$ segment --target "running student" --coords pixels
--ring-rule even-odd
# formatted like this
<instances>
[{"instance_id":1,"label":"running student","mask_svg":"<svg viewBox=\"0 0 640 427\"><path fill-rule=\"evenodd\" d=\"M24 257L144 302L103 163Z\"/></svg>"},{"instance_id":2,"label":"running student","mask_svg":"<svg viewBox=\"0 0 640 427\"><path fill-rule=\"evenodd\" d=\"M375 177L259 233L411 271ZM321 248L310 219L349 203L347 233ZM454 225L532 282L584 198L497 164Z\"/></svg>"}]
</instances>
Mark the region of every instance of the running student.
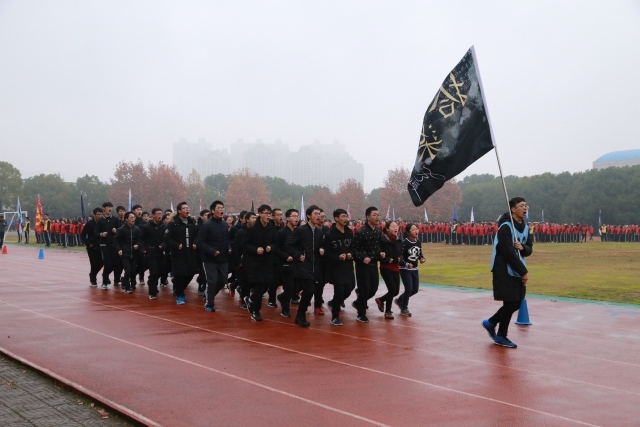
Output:
<instances>
[{"instance_id":1,"label":"running student","mask_svg":"<svg viewBox=\"0 0 640 427\"><path fill-rule=\"evenodd\" d=\"M294 258L286 252L285 247L286 242L293 232L297 225L299 220L299 212L295 209L290 209L286 211L286 222L284 227L277 232L276 237L276 241L275 256L278 261L277 267L279 271L279 275L282 282L283 292L277 295L277 299L281 305L281 316L286 317L291 317L290 312L290 307L294 283L294 273L291 264Z\"/></svg>"},{"instance_id":2,"label":"running student","mask_svg":"<svg viewBox=\"0 0 640 427\"><path fill-rule=\"evenodd\" d=\"M273 274L274 262L272 258L276 241L276 237L277 229L271 220L272 208L265 204L258 208L259 221L258 219L253 226L247 228L242 240L241 246L243 253L242 263L246 269L248 282L247 287L254 290L250 296L244 296L244 301L251 315L251 319L255 321L263 321L260 312L262 304L262 297L268 290L268 286L273 280Z\"/></svg>"},{"instance_id":3,"label":"running student","mask_svg":"<svg viewBox=\"0 0 640 427\"><path fill-rule=\"evenodd\" d=\"M90 216L81 234L82 241L84 242L90 263L90 271L89 275L91 287L97 287L97 275L102 267L102 257L99 247L100 240L96 233L97 224L102 217L103 210L97 207L93 209L93 218Z\"/></svg>"},{"instance_id":4,"label":"running student","mask_svg":"<svg viewBox=\"0 0 640 427\"><path fill-rule=\"evenodd\" d=\"M174 293L176 297L176 304L181 305L186 303L185 289L198 271L197 259L195 252L196 248L195 241L196 222L190 215L189 207L186 202L182 202L177 205L177 214L168 222L164 239L165 248L169 249L171 253L171 263Z\"/></svg>"},{"instance_id":5,"label":"running student","mask_svg":"<svg viewBox=\"0 0 640 427\"><path fill-rule=\"evenodd\" d=\"M140 245L140 252L144 254L149 270L148 286L149 296L149 300L156 300L158 291L158 283L162 275L165 260L164 249L164 237L166 226L163 220L163 213L161 208L154 208L152 211L152 219L141 228Z\"/></svg>"},{"instance_id":6,"label":"running student","mask_svg":"<svg viewBox=\"0 0 640 427\"><path fill-rule=\"evenodd\" d=\"M332 213L336 224L333 224L324 239L324 247L326 248L327 268L327 275L326 279L334 288L334 292L333 299L326 304L331 308L332 317L331 324L335 326L341 326L343 325L339 318L340 311L345 299L345 295L351 291L355 285L355 279L353 269L353 257L351 251L351 245L353 237L352 231L347 227L348 221L348 212L342 209L337 209Z\"/></svg>"},{"instance_id":7,"label":"running student","mask_svg":"<svg viewBox=\"0 0 640 427\"><path fill-rule=\"evenodd\" d=\"M351 304L357 311L356 321L368 323L368 319L366 315L367 305L367 301L375 295L378 289L379 281L378 269L377 265L378 261L385 258L385 254L381 250L380 246L382 231L378 226L379 222L379 213L377 207L368 207L365 212L366 218L366 222L364 226L355 232L352 245L352 251L355 261L355 267L357 283L357 299Z\"/></svg>"},{"instance_id":8,"label":"running student","mask_svg":"<svg viewBox=\"0 0 640 427\"><path fill-rule=\"evenodd\" d=\"M509 205L513 219L514 230L508 213L503 214L498 222L499 226L494 243L491 267L493 275L493 289L494 299L503 302L503 306L490 318L482 321L482 325L493 339L495 344L514 349L518 346L507 338L509 324L513 313L519 309L526 294L526 287L529 279L525 258L531 255L533 242L528 226L524 220L528 209L525 199L520 197L515 197L509 201ZM496 335L495 326L499 324Z\"/></svg>"},{"instance_id":9,"label":"running student","mask_svg":"<svg viewBox=\"0 0 640 427\"><path fill-rule=\"evenodd\" d=\"M211 204L210 209L212 216L200 226L196 243L197 246L201 252L202 264L205 274L206 279L205 298L205 310L209 312L214 312L215 308L214 299L226 283L228 275L228 257L230 248L230 244L228 236L228 224L223 220L224 214L224 205L221 201L217 200Z\"/></svg>"},{"instance_id":10,"label":"running student","mask_svg":"<svg viewBox=\"0 0 640 427\"><path fill-rule=\"evenodd\" d=\"M136 215L132 212L127 212L124 217L125 219L125 224L117 230L114 240L115 249L121 258L124 274L122 285L126 294L131 294L133 285L135 282L136 269L138 257L138 242L140 235L140 229L135 225Z\"/></svg>"},{"instance_id":11,"label":"running student","mask_svg":"<svg viewBox=\"0 0 640 427\"><path fill-rule=\"evenodd\" d=\"M375 300L379 310L384 313L384 317L388 319L394 319L391 309L393 298L399 294L400 278L399 268L406 265L402 257L402 241L398 239L398 224L394 221L388 221L385 225L385 231L382 236L381 241L381 250L385 255L380 262L380 273L387 287L387 293Z\"/></svg>"},{"instance_id":12,"label":"running student","mask_svg":"<svg viewBox=\"0 0 640 427\"><path fill-rule=\"evenodd\" d=\"M96 223L95 234L99 239L99 246L102 257L103 271L102 289L106 291L110 282L109 277L110 273L114 271L116 263L121 264L113 245L113 239L119 226L118 219L111 215L113 206L111 202L106 202L102 204L104 216ZM119 282L120 278L119 273L114 273L114 282Z\"/></svg>"},{"instance_id":13,"label":"running student","mask_svg":"<svg viewBox=\"0 0 640 427\"><path fill-rule=\"evenodd\" d=\"M307 208L305 213L309 222L295 228L285 244L285 248L294 261L294 279L302 293L295 319L295 323L303 327L309 327L310 323L306 319L306 312L317 285L322 278L320 261L320 257L324 255L323 242L323 233L318 227L321 222L321 218L320 207L313 205Z\"/></svg>"},{"instance_id":14,"label":"running student","mask_svg":"<svg viewBox=\"0 0 640 427\"><path fill-rule=\"evenodd\" d=\"M418 236L419 230L417 224L409 224L407 228L407 236L403 242L403 258L406 262L405 266L400 266L400 274L405 290L402 295L393 300L400 309L400 314L404 316L411 316L408 306L410 297L416 294L419 288L419 276L417 267L418 263L422 264L426 261L422 253L421 244L418 240Z\"/></svg>"}]
</instances>

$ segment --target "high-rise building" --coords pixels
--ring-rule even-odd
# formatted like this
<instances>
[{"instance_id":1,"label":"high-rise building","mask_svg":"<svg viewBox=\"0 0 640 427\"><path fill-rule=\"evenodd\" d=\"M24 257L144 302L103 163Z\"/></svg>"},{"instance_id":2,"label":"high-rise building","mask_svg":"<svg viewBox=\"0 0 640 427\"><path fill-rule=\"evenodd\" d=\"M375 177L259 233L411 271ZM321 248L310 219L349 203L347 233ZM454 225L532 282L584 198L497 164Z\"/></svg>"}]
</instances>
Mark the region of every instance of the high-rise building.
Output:
<instances>
[{"instance_id":1,"label":"high-rise building","mask_svg":"<svg viewBox=\"0 0 640 427\"><path fill-rule=\"evenodd\" d=\"M229 153L225 150L213 150L212 145L208 143L201 137L197 143L189 143L186 139L182 138L179 142L173 144L173 163L176 167L181 175L186 179L194 169L200 174L203 179L207 176L219 173L228 174L232 172Z\"/></svg>"},{"instance_id":2,"label":"high-rise building","mask_svg":"<svg viewBox=\"0 0 640 427\"><path fill-rule=\"evenodd\" d=\"M279 140L271 144L266 144L259 140L251 144L240 140L230 146L230 151L215 149L202 138L196 143L190 143L183 139L173 145L173 154L174 164L183 177L187 177L194 168L203 178L216 173L229 174L237 170L245 168L262 176L280 177L290 183L304 186L313 185L323 185L335 192L341 183L349 179L354 179L364 185L364 166L353 159L348 153L345 146L335 141L331 144L322 144L317 140L312 144L303 146L296 152L291 152L288 146Z\"/></svg>"}]
</instances>

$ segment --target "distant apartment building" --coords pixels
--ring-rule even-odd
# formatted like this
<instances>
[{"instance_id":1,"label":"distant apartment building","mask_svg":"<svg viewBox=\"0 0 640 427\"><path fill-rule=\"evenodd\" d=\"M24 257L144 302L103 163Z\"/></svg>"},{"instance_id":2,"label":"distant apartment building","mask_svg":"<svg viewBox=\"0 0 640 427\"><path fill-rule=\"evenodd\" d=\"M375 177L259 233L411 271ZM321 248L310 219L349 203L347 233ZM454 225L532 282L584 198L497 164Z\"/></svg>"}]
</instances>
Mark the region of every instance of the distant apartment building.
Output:
<instances>
[{"instance_id":1,"label":"distant apartment building","mask_svg":"<svg viewBox=\"0 0 640 427\"><path fill-rule=\"evenodd\" d=\"M335 141L331 144L322 144L318 141L302 147L296 152L290 151L288 146L279 141L268 145L259 140L254 143L246 143L240 140L230 146L230 150L214 148L202 138L196 143L190 143L184 138L173 145L173 163L185 179L194 168L203 178L209 175L220 173L227 175L237 170L245 168L262 176L280 177L290 183L301 185L320 185L329 187L332 191L336 191L341 183L351 178L359 182L364 186L364 166L353 159L348 153L345 146Z\"/></svg>"}]
</instances>

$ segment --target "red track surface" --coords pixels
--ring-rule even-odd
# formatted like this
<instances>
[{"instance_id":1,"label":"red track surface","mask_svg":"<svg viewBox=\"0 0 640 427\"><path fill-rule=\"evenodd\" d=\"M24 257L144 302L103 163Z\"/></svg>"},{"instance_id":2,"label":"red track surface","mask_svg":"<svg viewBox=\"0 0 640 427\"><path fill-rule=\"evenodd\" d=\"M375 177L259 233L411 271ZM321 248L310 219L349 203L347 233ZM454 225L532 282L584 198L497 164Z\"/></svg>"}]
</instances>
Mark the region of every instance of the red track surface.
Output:
<instances>
[{"instance_id":1,"label":"red track surface","mask_svg":"<svg viewBox=\"0 0 640 427\"><path fill-rule=\"evenodd\" d=\"M510 338L520 346L514 351L493 345L480 323L499 306L488 293L424 287L410 302L414 317L385 320L370 302L370 324L357 323L351 306L342 314L343 328L330 325L330 317L308 315L312 328L302 329L279 315L280 310L262 306L263 323L251 322L247 312L223 290L216 300L217 313L206 313L192 283L185 306L176 306L168 288L162 290L158 301L149 301L146 286L129 296L112 287L107 291L89 287L87 254L48 250L44 260L37 260L37 249L10 246L8 255L0 255L0 350L23 360L147 424L170 426L225 426L269 423L282 426L317 425L349 426L368 425L421 426L431 425L544 426L588 425L639 426L640 420L640 309L610 305L527 300L534 327L511 327ZM333 290L327 285L324 299Z\"/></svg>"}]
</instances>

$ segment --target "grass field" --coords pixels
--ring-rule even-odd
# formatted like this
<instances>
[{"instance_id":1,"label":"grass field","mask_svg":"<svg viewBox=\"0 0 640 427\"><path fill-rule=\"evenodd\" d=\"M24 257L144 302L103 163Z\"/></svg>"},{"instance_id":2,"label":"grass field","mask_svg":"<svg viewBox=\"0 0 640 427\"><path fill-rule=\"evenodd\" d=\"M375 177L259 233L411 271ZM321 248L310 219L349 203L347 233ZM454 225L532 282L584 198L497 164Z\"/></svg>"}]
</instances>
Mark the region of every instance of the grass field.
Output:
<instances>
[{"instance_id":1,"label":"grass field","mask_svg":"<svg viewBox=\"0 0 640 427\"><path fill-rule=\"evenodd\" d=\"M557 296L640 304L640 243L612 243L593 242L582 244L555 244L551 243L535 244L533 255L526 260L530 275L527 293ZM427 259L426 263L420 267L420 281L425 283L460 286L482 289L492 289L492 275L489 269L492 246L454 246L442 244L423 244L423 251Z\"/></svg>"}]
</instances>

